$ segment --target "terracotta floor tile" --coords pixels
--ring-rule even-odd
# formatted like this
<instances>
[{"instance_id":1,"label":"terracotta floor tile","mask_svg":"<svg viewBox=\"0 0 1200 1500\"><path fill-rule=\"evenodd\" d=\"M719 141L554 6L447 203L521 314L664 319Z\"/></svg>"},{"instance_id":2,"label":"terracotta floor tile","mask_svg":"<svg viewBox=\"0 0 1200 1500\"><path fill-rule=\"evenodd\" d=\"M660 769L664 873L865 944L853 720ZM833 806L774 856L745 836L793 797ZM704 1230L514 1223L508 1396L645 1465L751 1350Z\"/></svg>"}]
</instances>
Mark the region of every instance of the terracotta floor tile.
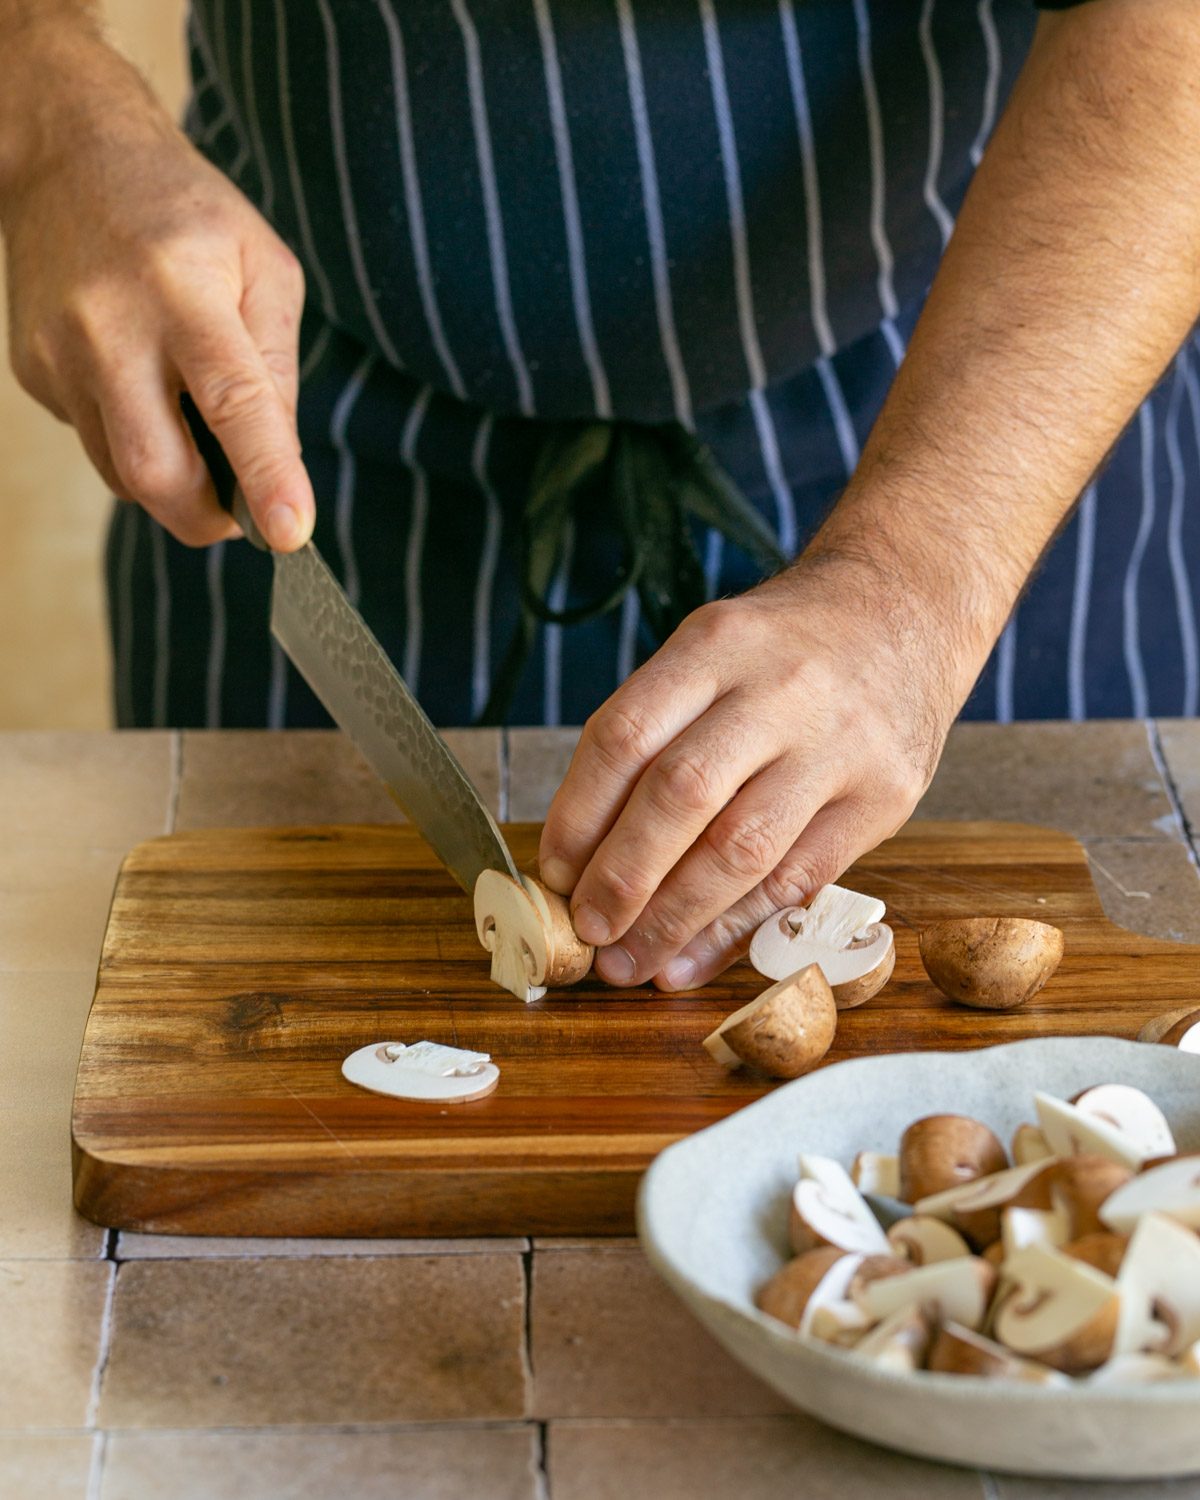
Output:
<instances>
[{"instance_id":1,"label":"terracotta floor tile","mask_svg":"<svg viewBox=\"0 0 1200 1500\"><path fill-rule=\"evenodd\" d=\"M1126 1481L1101 1485L1092 1480L1073 1481L1064 1479L995 1475L994 1480L994 1500L1200 1500L1200 1477L1155 1481Z\"/></svg>"},{"instance_id":2,"label":"terracotta floor tile","mask_svg":"<svg viewBox=\"0 0 1200 1500\"><path fill-rule=\"evenodd\" d=\"M720 1421L552 1423L548 1432L548 1469L553 1500L740 1500L984 1500L982 1481L974 1472L916 1460L848 1438L811 1419L799 1416Z\"/></svg>"},{"instance_id":3,"label":"terracotta floor tile","mask_svg":"<svg viewBox=\"0 0 1200 1500\"><path fill-rule=\"evenodd\" d=\"M538 1500L536 1430L532 1425L346 1432L119 1432L109 1438L99 1500L282 1500L341 1500L400 1500Z\"/></svg>"},{"instance_id":4,"label":"terracotta floor tile","mask_svg":"<svg viewBox=\"0 0 1200 1500\"><path fill-rule=\"evenodd\" d=\"M518 728L508 731L509 801L507 816L510 821L538 821L544 818L550 802L565 774L579 736L577 728Z\"/></svg>"},{"instance_id":5,"label":"terracotta floor tile","mask_svg":"<svg viewBox=\"0 0 1200 1500\"><path fill-rule=\"evenodd\" d=\"M95 1440L91 1435L57 1436L22 1434L0 1436L0 1494L15 1500L85 1500Z\"/></svg>"},{"instance_id":6,"label":"terracotta floor tile","mask_svg":"<svg viewBox=\"0 0 1200 1500\"><path fill-rule=\"evenodd\" d=\"M1093 839L1085 841L1094 880L1106 912L1113 922L1138 932L1176 942L1200 943L1200 878L1184 846L1149 840Z\"/></svg>"},{"instance_id":7,"label":"terracotta floor tile","mask_svg":"<svg viewBox=\"0 0 1200 1500\"><path fill-rule=\"evenodd\" d=\"M639 1242L636 1236L535 1236L532 1241L534 1250L543 1251L578 1251L626 1249L638 1249Z\"/></svg>"},{"instance_id":8,"label":"terracotta floor tile","mask_svg":"<svg viewBox=\"0 0 1200 1500\"><path fill-rule=\"evenodd\" d=\"M93 985L92 974L85 972L0 974L0 1192L0 1258L64 1259L102 1254L103 1231L76 1215L71 1204L70 1115L75 1068Z\"/></svg>"},{"instance_id":9,"label":"terracotta floor tile","mask_svg":"<svg viewBox=\"0 0 1200 1500\"><path fill-rule=\"evenodd\" d=\"M383 785L346 736L336 731L289 731L282 734L265 731L187 731L184 736L181 786L175 826L179 829L205 827L399 822L404 818ZM447 731L445 737L493 813L498 812L500 779L500 732Z\"/></svg>"},{"instance_id":10,"label":"terracotta floor tile","mask_svg":"<svg viewBox=\"0 0 1200 1500\"><path fill-rule=\"evenodd\" d=\"M116 1254L117 1260L354 1257L471 1255L510 1252L521 1253L529 1249L529 1240L521 1238L408 1239L335 1239L241 1238L210 1236L175 1236L122 1232L118 1238Z\"/></svg>"},{"instance_id":11,"label":"terracotta floor tile","mask_svg":"<svg viewBox=\"0 0 1200 1500\"><path fill-rule=\"evenodd\" d=\"M928 818L969 819L987 818L1037 823L1061 828L1080 837L1119 836L1175 837L1170 801L1153 761L1145 724L1127 721L1099 721L1092 723L959 724L952 730L942 763L915 816Z\"/></svg>"},{"instance_id":12,"label":"terracotta floor tile","mask_svg":"<svg viewBox=\"0 0 1200 1500\"><path fill-rule=\"evenodd\" d=\"M715 1343L652 1271L639 1248L534 1252L531 1335L535 1414L540 1417L713 1416L754 1415L788 1409L781 1398L749 1374Z\"/></svg>"},{"instance_id":13,"label":"terracotta floor tile","mask_svg":"<svg viewBox=\"0 0 1200 1500\"><path fill-rule=\"evenodd\" d=\"M1157 721L1157 728L1169 775L1182 804L1184 813L1193 831L1193 837L1200 835L1200 719L1169 719Z\"/></svg>"},{"instance_id":14,"label":"terracotta floor tile","mask_svg":"<svg viewBox=\"0 0 1200 1500\"><path fill-rule=\"evenodd\" d=\"M0 1325L4 1358L0 1359L0 1429L85 1426L93 1377L100 1348L102 1322L114 1267L106 1261L0 1261Z\"/></svg>"},{"instance_id":15,"label":"terracotta floor tile","mask_svg":"<svg viewBox=\"0 0 1200 1500\"><path fill-rule=\"evenodd\" d=\"M27 871L36 865L40 849L54 856L94 849L122 852L135 842L164 832L171 782L171 737L165 732L32 732L5 734L0 741L0 823L6 834L0 853L0 873L11 858Z\"/></svg>"},{"instance_id":16,"label":"terracotta floor tile","mask_svg":"<svg viewBox=\"0 0 1200 1500\"><path fill-rule=\"evenodd\" d=\"M143 1261L124 1264L118 1276L111 1353L101 1403L102 1424L115 1427L219 1426L244 1427L282 1423L358 1423L516 1418L525 1415L524 1280L520 1257L509 1254L340 1259Z\"/></svg>"},{"instance_id":17,"label":"terracotta floor tile","mask_svg":"<svg viewBox=\"0 0 1200 1500\"><path fill-rule=\"evenodd\" d=\"M125 850L91 849L34 858L24 872L0 856L0 972L96 969L116 878Z\"/></svg>"}]
</instances>

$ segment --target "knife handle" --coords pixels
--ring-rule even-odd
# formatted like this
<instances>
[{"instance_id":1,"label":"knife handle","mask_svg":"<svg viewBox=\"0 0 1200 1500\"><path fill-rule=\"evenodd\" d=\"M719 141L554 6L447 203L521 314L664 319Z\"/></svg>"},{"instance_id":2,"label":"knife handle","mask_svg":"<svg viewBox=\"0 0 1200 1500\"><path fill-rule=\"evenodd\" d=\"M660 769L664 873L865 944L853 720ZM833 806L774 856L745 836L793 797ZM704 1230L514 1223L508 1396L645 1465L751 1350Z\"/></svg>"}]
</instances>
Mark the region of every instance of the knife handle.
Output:
<instances>
[{"instance_id":1,"label":"knife handle","mask_svg":"<svg viewBox=\"0 0 1200 1500\"><path fill-rule=\"evenodd\" d=\"M190 395L185 391L180 398L181 409L197 448L209 471L219 503L234 518L248 541L260 550L269 551L269 547L255 523L230 463L219 442L208 427Z\"/></svg>"}]
</instances>

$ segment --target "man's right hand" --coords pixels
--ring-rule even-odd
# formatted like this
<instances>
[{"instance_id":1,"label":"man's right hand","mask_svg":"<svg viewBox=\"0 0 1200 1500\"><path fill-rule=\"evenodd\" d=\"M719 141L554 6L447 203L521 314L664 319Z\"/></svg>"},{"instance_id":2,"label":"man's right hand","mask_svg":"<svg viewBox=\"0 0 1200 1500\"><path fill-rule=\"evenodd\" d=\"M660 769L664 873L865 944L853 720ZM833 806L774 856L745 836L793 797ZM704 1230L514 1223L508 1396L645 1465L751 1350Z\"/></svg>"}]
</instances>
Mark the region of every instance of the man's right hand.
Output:
<instances>
[{"instance_id":1,"label":"man's right hand","mask_svg":"<svg viewBox=\"0 0 1200 1500\"><path fill-rule=\"evenodd\" d=\"M179 395L186 389L231 461L256 522L276 550L291 551L309 539L315 506L297 435L298 335L304 292L303 274L294 255L241 193L194 149L149 94L137 74L84 25L65 19L4 38L0 89L11 92L25 75L37 93L26 102L36 116L0 179L0 220L6 248L12 366L24 390L76 429L91 460L116 495L139 502L181 542L202 546L238 533L221 507L181 414Z\"/></svg>"}]
</instances>

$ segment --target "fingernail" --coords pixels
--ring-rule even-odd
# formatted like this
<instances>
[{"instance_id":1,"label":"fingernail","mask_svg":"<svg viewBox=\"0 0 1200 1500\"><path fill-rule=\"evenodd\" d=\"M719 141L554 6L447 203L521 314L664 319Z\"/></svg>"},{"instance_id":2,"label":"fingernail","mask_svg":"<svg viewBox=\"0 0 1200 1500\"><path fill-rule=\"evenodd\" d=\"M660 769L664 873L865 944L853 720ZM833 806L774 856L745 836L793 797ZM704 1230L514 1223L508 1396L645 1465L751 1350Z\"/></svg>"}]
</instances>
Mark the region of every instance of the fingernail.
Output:
<instances>
[{"instance_id":1,"label":"fingernail","mask_svg":"<svg viewBox=\"0 0 1200 1500\"><path fill-rule=\"evenodd\" d=\"M598 947L603 947L611 938L610 924L595 908L585 903L576 908L572 918L576 933L583 942Z\"/></svg>"},{"instance_id":2,"label":"fingernail","mask_svg":"<svg viewBox=\"0 0 1200 1500\"><path fill-rule=\"evenodd\" d=\"M265 534L269 545L276 550L286 550L298 544L302 538L302 527L298 512L290 505L281 504L270 508L265 519Z\"/></svg>"},{"instance_id":3,"label":"fingernail","mask_svg":"<svg viewBox=\"0 0 1200 1500\"><path fill-rule=\"evenodd\" d=\"M568 894L572 888L571 870L562 859L552 857L539 863L539 871L542 882L553 890L561 894Z\"/></svg>"},{"instance_id":4,"label":"fingernail","mask_svg":"<svg viewBox=\"0 0 1200 1500\"><path fill-rule=\"evenodd\" d=\"M635 972L635 964L633 958L624 948L617 946L609 946L601 949L596 958L595 967L602 979L613 984L625 984L631 981Z\"/></svg>"},{"instance_id":5,"label":"fingernail","mask_svg":"<svg viewBox=\"0 0 1200 1500\"><path fill-rule=\"evenodd\" d=\"M662 971L662 976L668 986L672 989L683 989L693 982L697 971L695 962L688 958L678 956L666 964Z\"/></svg>"}]
</instances>

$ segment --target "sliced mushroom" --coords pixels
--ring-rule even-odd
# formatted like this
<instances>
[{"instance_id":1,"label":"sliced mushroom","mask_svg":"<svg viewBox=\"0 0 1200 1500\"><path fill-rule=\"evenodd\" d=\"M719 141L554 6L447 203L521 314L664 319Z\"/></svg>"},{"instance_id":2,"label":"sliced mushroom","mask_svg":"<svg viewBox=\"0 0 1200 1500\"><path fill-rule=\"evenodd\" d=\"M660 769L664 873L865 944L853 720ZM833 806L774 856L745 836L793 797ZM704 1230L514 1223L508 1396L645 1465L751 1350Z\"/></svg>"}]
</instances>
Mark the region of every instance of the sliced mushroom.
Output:
<instances>
[{"instance_id":1,"label":"sliced mushroom","mask_svg":"<svg viewBox=\"0 0 1200 1500\"><path fill-rule=\"evenodd\" d=\"M783 1266L758 1292L754 1303L760 1310L797 1330L804 1330L806 1323L820 1306L842 1299L861 1257L846 1255L835 1247L823 1246L800 1255Z\"/></svg>"},{"instance_id":2,"label":"sliced mushroom","mask_svg":"<svg viewBox=\"0 0 1200 1500\"><path fill-rule=\"evenodd\" d=\"M852 1180L862 1193L892 1198L899 1198L899 1165L897 1156L865 1151L858 1153L853 1162L850 1173Z\"/></svg>"},{"instance_id":3,"label":"sliced mushroom","mask_svg":"<svg viewBox=\"0 0 1200 1500\"><path fill-rule=\"evenodd\" d=\"M1000 1171L1008 1165L1002 1143L987 1126L969 1117L950 1114L928 1116L913 1122L904 1132L899 1145L900 1198L914 1203L960 1185Z\"/></svg>"},{"instance_id":4,"label":"sliced mushroom","mask_svg":"<svg viewBox=\"0 0 1200 1500\"><path fill-rule=\"evenodd\" d=\"M1049 1157L1054 1154L1040 1128L1030 1123L1023 1123L1017 1127L1012 1139L1010 1153L1014 1164L1021 1165Z\"/></svg>"},{"instance_id":5,"label":"sliced mushroom","mask_svg":"<svg viewBox=\"0 0 1200 1500\"><path fill-rule=\"evenodd\" d=\"M1105 1274L1116 1278L1129 1243L1129 1237L1104 1230L1099 1230L1069 1241L1060 1246L1062 1253L1085 1262Z\"/></svg>"},{"instance_id":6,"label":"sliced mushroom","mask_svg":"<svg viewBox=\"0 0 1200 1500\"><path fill-rule=\"evenodd\" d=\"M530 876L522 875L520 885L507 875L495 870L485 870L477 879L474 892L474 911L479 942L492 954L491 979L526 1003L541 998L548 987L574 984L586 975L592 964L595 949L579 941L572 926L566 901Z\"/></svg>"},{"instance_id":7,"label":"sliced mushroom","mask_svg":"<svg viewBox=\"0 0 1200 1500\"><path fill-rule=\"evenodd\" d=\"M1192 1229L1200 1229L1200 1153L1174 1158L1144 1171L1116 1190L1105 1202L1099 1212L1099 1217L1106 1227L1120 1233L1133 1233L1142 1214L1160 1213Z\"/></svg>"},{"instance_id":8,"label":"sliced mushroom","mask_svg":"<svg viewBox=\"0 0 1200 1500\"><path fill-rule=\"evenodd\" d=\"M724 1066L733 1068L746 1063L772 1078L797 1078L817 1065L829 1050L835 1036L837 1009L829 986L817 965L811 965L772 985L755 999L732 1014L702 1043L711 1056Z\"/></svg>"},{"instance_id":9,"label":"sliced mushroom","mask_svg":"<svg viewBox=\"0 0 1200 1500\"><path fill-rule=\"evenodd\" d=\"M853 1348L856 1355L879 1367L906 1373L922 1368L931 1342L933 1330L931 1320L921 1308L909 1305L899 1308L857 1341Z\"/></svg>"},{"instance_id":10,"label":"sliced mushroom","mask_svg":"<svg viewBox=\"0 0 1200 1500\"><path fill-rule=\"evenodd\" d=\"M1075 1108L1117 1129L1135 1145L1145 1159L1175 1154L1177 1148L1168 1122L1156 1103L1141 1090L1125 1084L1108 1084L1093 1087L1082 1092L1071 1101Z\"/></svg>"},{"instance_id":11,"label":"sliced mushroom","mask_svg":"<svg viewBox=\"0 0 1200 1500\"><path fill-rule=\"evenodd\" d=\"M1048 1386L1067 1387L1071 1382L1065 1375L1039 1362L1019 1357L1003 1346L979 1333L952 1322L947 1322L940 1330L929 1354L926 1367L931 1371L984 1378L1002 1378Z\"/></svg>"},{"instance_id":12,"label":"sliced mushroom","mask_svg":"<svg viewBox=\"0 0 1200 1500\"><path fill-rule=\"evenodd\" d=\"M1034 1358L1068 1374L1078 1374L1103 1364L1112 1352L1120 1301L1115 1281L1086 1264L1049 1247L1033 1245L1006 1259L1003 1270L1004 1286L993 1314L994 1337L1013 1351Z\"/></svg>"},{"instance_id":13,"label":"sliced mushroom","mask_svg":"<svg viewBox=\"0 0 1200 1500\"><path fill-rule=\"evenodd\" d=\"M1086 1382L1088 1386L1101 1386L1154 1383L1188 1378L1189 1372L1173 1361L1160 1355L1134 1353L1116 1354L1088 1375Z\"/></svg>"},{"instance_id":14,"label":"sliced mushroom","mask_svg":"<svg viewBox=\"0 0 1200 1500\"><path fill-rule=\"evenodd\" d=\"M1133 1233L1116 1282L1121 1298L1121 1309L1114 1349L1117 1354L1149 1352L1173 1357L1200 1339L1200 1236L1159 1213L1145 1213Z\"/></svg>"},{"instance_id":15,"label":"sliced mushroom","mask_svg":"<svg viewBox=\"0 0 1200 1500\"><path fill-rule=\"evenodd\" d=\"M955 1225L973 1247L981 1249L999 1239L1002 1233L1001 1211L1012 1204L1027 1208L1047 1210L1052 1207L1048 1174L1054 1159L1046 1159L1003 1170L919 1200L915 1206L918 1213L931 1214Z\"/></svg>"},{"instance_id":16,"label":"sliced mushroom","mask_svg":"<svg viewBox=\"0 0 1200 1500\"><path fill-rule=\"evenodd\" d=\"M1095 1115L1089 1114L1070 1103L1037 1091L1035 1100L1040 1126L1053 1152L1062 1157L1081 1154L1095 1154L1103 1156L1135 1171L1143 1164L1147 1156L1124 1131Z\"/></svg>"},{"instance_id":17,"label":"sliced mushroom","mask_svg":"<svg viewBox=\"0 0 1200 1500\"><path fill-rule=\"evenodd\" d=\"M866 1313L855 1303L847 1299L841 1299L822 1304L815 1309L804 1330L811 1337L838 1347L847 1348L856 1346L866 1332L874 1325Z\"/></svg>"},{"instance_id":18,"label":"sliced mushroom","mask_svg":"<svg viewBox=\"0 0 1200 1500\"><path fill-rule=\"evenodd\" d=\"M894 1224L887 1230L887 1238L895 1254L902 1256L916 1267L970 1255L971 1251L962 1235L952 1226L937 1218L926 1215L913 1215Z\"/></svg>"},{"instance_id":19,"label":"sliced mushroom","mask_svg":"<svg viewBox=\"0 0 1200 1500\"><path fill-rule=\"evenodd\" d=\"M805 1155L801 1157L801 1178L793 1190L790 1217L791 1246L799 1253L819 1245L834 1246L843 1251L872 1255L888 1255L891 1249L884 1232L844 1168L831 1158Z\"/></svg>"},{"instance_id":20,"label":"sliced mushroom","mask_svg":"<svg viewBox=\"0 0 1200 1500\"><path fill-rule=\"evenodd\" d=\"M1001 1240L1005 1259L1029 1245L1037 1244L1060 1247L1070 1239L1069 1215L1060 1207L1044 1210L1010 1205L1001 1211Z\"/></svg>"},{"instance_id":21,"label":"sliced mushroom","mask_svg":"<svg viewBox=\"0 0 1200 1500\"><path fill-rule=\"evenodd\" d=\"M832 884L821 889L806 908L794 907L777 912L759 927L752 940L749 954L752 965L767 978L781 979L810 964L818 964L832 988L838 1009L848 1009L863 1003L879 991L893 972L895 957L892 930L881 922L886 909L883 902Z\"/></svg>"},{"instance_id":22,"label":"sliced mushroom","mask_svg":"<svg viewBox=\"0 0 1200 1500\"><path fill-rule=\"evenodd\" d=\"M1047 1169L1044 1179L1048 1185L1052 1206L1066 1215L1067 1239L1076 1239L1103 1229L1098 1211L1111 1195L1132 1178L1131 1169L1093 1152L1056 1159Z\"/></svg>"},{"instance_id":23,"label":"sliced mushroom","mask_svg":"<svg viewBox=\"0 0 1200 1500\"><path fill-rule=\"evenodd\" d=\"M920 957L931 980L949 998L961 1004L991 1009L1010 1009L1020 1005L1040 990L1058 966L1064 952L1064 938L1060 929L1037 921L1008 917L945 920L925 928L920 935Z\"/></svg>"},{"instance_id":24,"label":"sliced mushroom","mask_svg":"<svg viewBox=\"0 0 1200 1500\"><path fill-rule=\"evenodd\" d=\"M1200 1051L1200 1009L1190 1006L1165 1013L1146 1023L1139 1032L1136 1039L1141 1042L1160 1043L1191 1052Z\"/></svg>"},{"instance_id":25,"label":"sliced mushroom","mask_svg":"<svg viewBox=\"0 0 1200 1500\"><path fill-rule=\"evenodd\" d=\"M905 1274L881 1276L852 1291L855 1299L872 1318L881 1319L906 1306L919 1306L938 1322L953 1321L977 1329L983 1324L996 1280L996 1269L979 1257L971 1256L948 1260L908 1270Z\"/></svg>"},{"instance_id":26,"label":"sliced mushroom","mask_svg":"<svg viewBox=\"0 0 1200 1500\"><path fill-rule=\"evenodd\" d=\"M1200 1376L1200 1340L1183 1352L1178 1361L1180 1367L1187 1374L1193 1376Z\"/></svg>"}]
</instances>

